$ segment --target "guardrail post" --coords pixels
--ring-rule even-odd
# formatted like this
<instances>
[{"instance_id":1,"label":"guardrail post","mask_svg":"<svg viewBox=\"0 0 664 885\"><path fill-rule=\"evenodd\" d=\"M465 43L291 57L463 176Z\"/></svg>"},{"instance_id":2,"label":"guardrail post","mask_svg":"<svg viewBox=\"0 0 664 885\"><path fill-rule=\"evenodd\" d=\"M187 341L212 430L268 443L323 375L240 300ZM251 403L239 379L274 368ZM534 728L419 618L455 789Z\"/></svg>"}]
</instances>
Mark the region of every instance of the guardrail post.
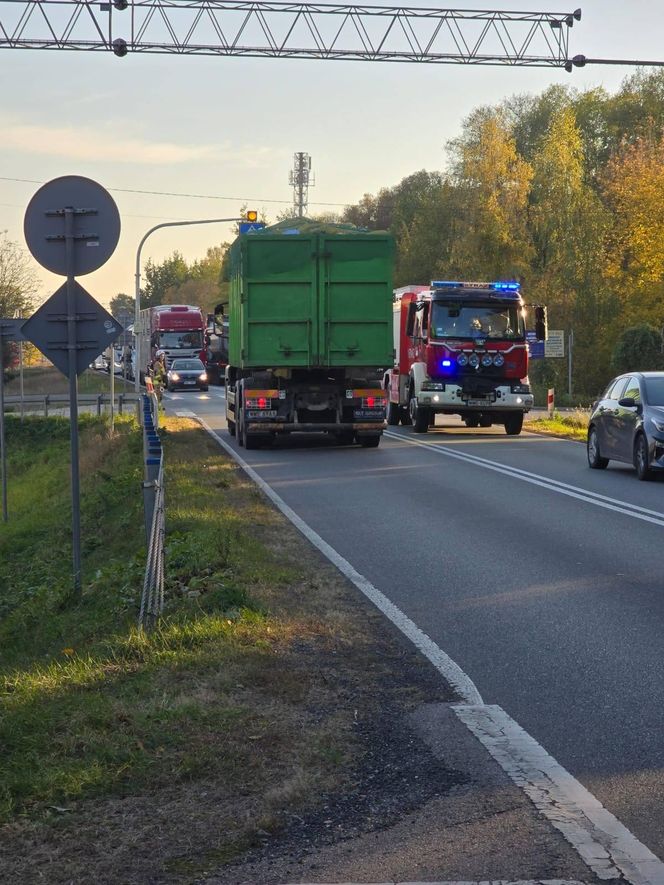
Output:
<instances>
[{"instance_id":1,"label":"guardrail post","mask_svg":"<svg viewBox=\"0 0 664 885\"><path fill-rule=\"evenodd\" d=\"M165 528L164 475L163 454L160 439L156 432L153 411L152 397L146 392L138 402L139 414L143 428L144 460L144 480L142 484L144 504L144 514L147 549L147 560L138 623L140 629L153 627L163 608L164 602L164 550Z\"/></svg>"}]
</instances>

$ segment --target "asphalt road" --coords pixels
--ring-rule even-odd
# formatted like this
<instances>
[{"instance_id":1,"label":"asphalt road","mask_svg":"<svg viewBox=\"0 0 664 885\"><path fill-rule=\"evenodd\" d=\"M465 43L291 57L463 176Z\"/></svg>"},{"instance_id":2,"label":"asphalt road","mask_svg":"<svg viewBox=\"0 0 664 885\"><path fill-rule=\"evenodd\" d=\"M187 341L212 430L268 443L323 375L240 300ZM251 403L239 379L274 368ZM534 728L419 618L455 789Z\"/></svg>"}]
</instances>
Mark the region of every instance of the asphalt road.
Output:
<instances>
[{"instance_id":1,"label":"asphalt road","mask_svg":"<svg viewBox=\"0 0 664 885\"><path fill-rule=\"evenodd\" d=\"M414 621L471 677L486 703L499 704L660 858L664 858L664 572L662 561L664 522L664 479L640 484L630 468L612 463L607 471L589 471L582 444L525 433L508 438L501 429L466 430L457 419L450 418L424 436L414 435L410 428L391 429L377 449L345 448L310 437L279 442L273 448L241 453L243 457L307 523ZM165 396L169 410L199 413L215 429L225 428L223 390L211 388L208 396L191 393Z\"/></svg>"}]
</instances>

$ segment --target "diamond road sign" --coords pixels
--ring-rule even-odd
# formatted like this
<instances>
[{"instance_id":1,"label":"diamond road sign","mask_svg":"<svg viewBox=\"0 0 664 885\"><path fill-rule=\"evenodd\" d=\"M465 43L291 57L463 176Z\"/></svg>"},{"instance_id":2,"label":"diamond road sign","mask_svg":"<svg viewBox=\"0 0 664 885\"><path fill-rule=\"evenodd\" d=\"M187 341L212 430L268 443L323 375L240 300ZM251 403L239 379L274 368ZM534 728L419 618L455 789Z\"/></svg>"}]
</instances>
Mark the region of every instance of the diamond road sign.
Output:
<instances>
[{"instance_id":1,"label":"diamond road sign","mask_svg":"<svg viewBox=\"0 0 664 885\"><path fill-rule=\"evenodd\" d=\"M74 291L76 342L76 376L80 375L123 331L123 327L76 281L71 281ZM31 342L65 375L69 377L67 287L66 282L27 320L23 321L22 332L24 337Z\"/></svg>"},{"instance_id":2,"label":"diamond road sign","mask_svg":"<svg viewBox=\"0 0 664 885\"><path fill-rule=\"evenodd\" d=\"M8 319L0 318L0 337L9 340L19 341L24 339L24 336L22 332L22 327L25 322L24 318Z\"/></svg>"}]
</instances>

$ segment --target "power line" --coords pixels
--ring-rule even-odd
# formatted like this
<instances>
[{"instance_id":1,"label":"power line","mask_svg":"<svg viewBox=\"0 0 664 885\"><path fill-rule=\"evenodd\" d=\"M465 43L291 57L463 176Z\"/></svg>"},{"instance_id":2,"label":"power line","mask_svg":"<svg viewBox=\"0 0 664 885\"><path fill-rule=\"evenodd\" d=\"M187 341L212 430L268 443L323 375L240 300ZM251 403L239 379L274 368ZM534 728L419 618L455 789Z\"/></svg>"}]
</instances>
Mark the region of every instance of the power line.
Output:
<instances>
[{"instance_id":1,"label":"power line","mask_svg":"<svg viewBox=\"0 0 664 885\"><path fill-rule=\"evenodd\" d=\"M110 191L148 195L154 195L216 200L260 204L266 203L279 204L292 204L292 200L283 200L246 197L235 197L219 195L200 194L133 189L113 187L107 187ZM43 181L30 179L0 176L0 180L44 185ZM353 205L352 201L348 203L326 202L316 201L311 205L342 207Z\"/></svg>"}]
</instances>

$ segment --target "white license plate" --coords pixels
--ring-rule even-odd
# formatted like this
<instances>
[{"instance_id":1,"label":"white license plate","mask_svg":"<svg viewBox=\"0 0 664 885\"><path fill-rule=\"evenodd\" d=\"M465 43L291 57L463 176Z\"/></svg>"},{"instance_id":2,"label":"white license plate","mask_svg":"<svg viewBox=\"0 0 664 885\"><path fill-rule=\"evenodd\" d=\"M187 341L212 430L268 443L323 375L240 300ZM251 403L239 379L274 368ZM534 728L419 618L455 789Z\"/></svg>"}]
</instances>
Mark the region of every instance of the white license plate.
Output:
<instances>
[{"instance_id":1,"label":"white license plate","mask_svg":"<svg viewBox=\"0 0 664 885\"><path fill-rule=\"evenodd\" d=\"M277 414L277 410L251 410L247 412L247 418L276 418Z\"/></svg>"},{"instance_id":2,"label":"white license plate","mask_svg":"<svg viewBox=\"0 0 664 885\"><path fill-rule=\"evenodd\" d=\"M493 405L493 401L489 399L470 399L466 401L466 405L473 407L477 407L488 406Z\"/></svg>"},{"instance_id":3,"label":"white license plate","mask_svg":"<svg viewBox=\"0 0 664 885\"><path fill-rule=\"evenodd\" d=\"M184 385L195 385L197 381L193 380L186 380L182 383L184 383Z\"/></svg>"}]
</instances>

